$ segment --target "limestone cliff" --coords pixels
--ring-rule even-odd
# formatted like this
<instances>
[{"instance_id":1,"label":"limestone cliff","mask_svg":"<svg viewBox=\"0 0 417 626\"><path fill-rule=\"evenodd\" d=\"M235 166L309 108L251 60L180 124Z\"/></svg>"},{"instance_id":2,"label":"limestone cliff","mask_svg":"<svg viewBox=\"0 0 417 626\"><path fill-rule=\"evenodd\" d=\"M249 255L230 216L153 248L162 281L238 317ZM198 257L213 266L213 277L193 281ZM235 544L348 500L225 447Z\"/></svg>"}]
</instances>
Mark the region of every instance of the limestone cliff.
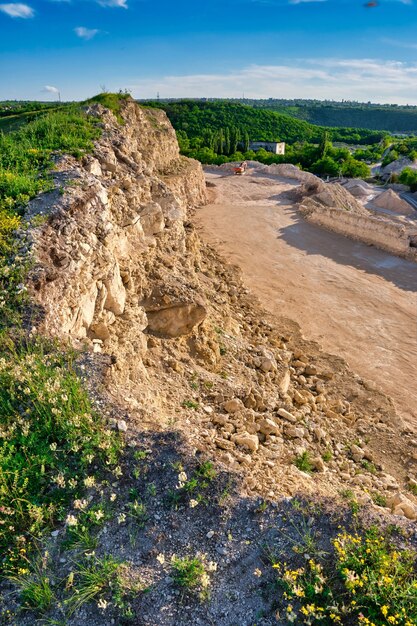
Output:
<instances>
[{"instance_id":1,"label":"limestone cliff","mask_svg":"<svg viewBox=\"0 0 417 626\"><path fill-rule=\"evenodd\" d=\"M410 454L408 440L399 438L400 427L392 401L351 372L343 360L323 354L317 345L304 340L296 324L270 319L248 291L234 268L225 265L215 251L200 243L186 209L205 203L205 182L200 163L180 157L174 132L163 112L140 108L129 99L121 104L122 125L112 113L97 105L89 107L86 114L97 117L104 130L92 156L81 163L70 157L59 160L55 174L56 190L30 203L29 216L44 211L48 221L32 231L34 265L30 279L30 290L43 314L36 323L41 331L66 339L107 361L106 391L128 419L128 429L137 434L148 428L162 430L174 426L185 433L190 446L225 464L228 470L244 473L246 491L272 497L301 489L311 493L333 494L346 482L370 501L364 490L371 488L390 495L407 479L401 457ZM294 459L306 452L311 455L314 479L296 468ZM388 460L381 452L395 436L399 446ZM362 459L374 462L379 471L368 471ZM334 452L325 464L322 457L330 449ZM352 441L360 442L359 449L352 448ZM417 515L412 505L408 516Z\"/></svg>"}]
</instances>

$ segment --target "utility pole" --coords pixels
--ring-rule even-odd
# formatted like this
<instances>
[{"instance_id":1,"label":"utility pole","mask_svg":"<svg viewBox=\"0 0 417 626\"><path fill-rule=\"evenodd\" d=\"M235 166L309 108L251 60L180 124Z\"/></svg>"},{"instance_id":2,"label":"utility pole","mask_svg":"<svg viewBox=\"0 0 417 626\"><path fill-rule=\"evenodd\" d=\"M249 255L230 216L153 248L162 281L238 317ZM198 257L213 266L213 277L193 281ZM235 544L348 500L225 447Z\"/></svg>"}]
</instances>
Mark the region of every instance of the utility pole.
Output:
<instances>
[{"instance_id":1,"label":"utility pole","mask_svg":"<svg viewBox=\"0 0 417 626\"><path fill-rule=\"evenodd\" d=\"M160 94L158 90L157 95L157 100L159 103L160 99Z\"/></svg>"}]
</instances>

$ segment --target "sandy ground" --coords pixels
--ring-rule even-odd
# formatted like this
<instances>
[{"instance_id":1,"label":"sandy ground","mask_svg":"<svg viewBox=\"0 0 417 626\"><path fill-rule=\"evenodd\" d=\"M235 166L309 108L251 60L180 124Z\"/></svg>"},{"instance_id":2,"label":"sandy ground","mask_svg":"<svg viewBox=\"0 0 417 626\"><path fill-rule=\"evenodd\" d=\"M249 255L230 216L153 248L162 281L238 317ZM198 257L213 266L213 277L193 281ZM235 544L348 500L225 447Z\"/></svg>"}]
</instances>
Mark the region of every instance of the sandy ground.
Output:
<instances>
[{"instance_id":1,"label":"sandy ground","mask_svg":"<svg viewBox=\"0 0 417 626\"><path fill-rule=\"evenodd\" d=\"M417 431L417 265L307 223L297 213L287 193L295 186L292 181L268 178L253 174L242 177L207 173L207 180L214 185L215 197L212 203L198 210L196 218L203 239L215 245L228 260L240 266L246 283L270 311L298 322L305 337L319 342L326 351L343 356L358 374L373 381L394 399L401 417Z\"/></svg>"}]
</instances>

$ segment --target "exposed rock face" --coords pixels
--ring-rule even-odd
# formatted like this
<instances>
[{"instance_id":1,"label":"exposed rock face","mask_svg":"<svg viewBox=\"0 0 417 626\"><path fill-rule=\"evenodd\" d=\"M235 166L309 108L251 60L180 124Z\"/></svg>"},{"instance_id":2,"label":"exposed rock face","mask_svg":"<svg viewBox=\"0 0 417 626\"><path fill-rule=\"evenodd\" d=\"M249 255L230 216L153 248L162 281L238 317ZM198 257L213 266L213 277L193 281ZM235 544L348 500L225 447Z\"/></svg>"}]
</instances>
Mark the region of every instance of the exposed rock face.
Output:
<instances>
[{"instance_id":1,"label":"exposed rock face","mask_svg":"<svg viewBox=\"0 0 417 626\"><path fill-rule=\"evenodd\" d=\"M33 231L34 268L31 277L31 292L44 313L44 331L84 346L95 357L110 355L105 387L113 402L127 412L128 418L115 420L119 431L140 434L145 429L178 428L184 432L190 445L244 476L246 492L271 498L305 489L308 493L336 494L344 483L355 489L398 490L403 482L401 459L409 455L407 443L397 436L399 426L392 401L354 375L343 360L321 353L317 345L305 341L295 323L271 320L244 286L237 269L227 265L211 247L202 245L187 217L187 208L205 201L205 184L200 164L179 157L175 134L161 111L147 112L128 101L122 110L126 125L120 126L112 114L95 105L89 112L102 118L105 130L93 156L82 165L70 158L61 160L56 185L69 178L74 181L62 197L58 191L32 202L32 214L41 208L50 210L47 223ZM401 443L387 459L389 474L370 473L361 463L371 455L382 468L384 448L391 450L393 436ZM307 450L316 472L314 480L294 467L294 459ZM318 189L320 207L349 215L349 211L326 206L328 189ZM352 441L358 442L358 449L352 449Z\"/></svg>"},{"instance_id":2,"label":"exposed rock face","mask_svg":"<svg viewBox=\"0 0 417 626\"><path fill-rule=\"evenodd\" d=\"M34 244L34 253L37 263L32 275L33 293L45 312L45 326L51 334L69 337L72 341L101 339L107 351L117 352L121 370L125 359L135 363L126 368L135 381L144 377L142 361L146 352L145 328L172 337L188 333L205 318L205 311L187 283L187 272L193 272L194 257L187 261L187 250L193 250L195 235L184 228L187 207L205 202L205 181L199 162L180 157L175 132L162 111L141 109L132 101L126 101L122 110L124 125L120 125L112 113L95 104L86 112L103 120L103 135L96 145L94 156L87 157L83 166L70 157L61 160L55 177L58 186L61 180L73 180L64 196L54 193L46 197L50 216L47 224L37 233ZM168 265L179 267L165 280L161 275L162 297L176 289L179 300L157 311L146 309L144 305L151 292L150 284L158 273L159 256L169 256ZM36 210L38 200L31 208Z\"/></svg>"}]
</instances>

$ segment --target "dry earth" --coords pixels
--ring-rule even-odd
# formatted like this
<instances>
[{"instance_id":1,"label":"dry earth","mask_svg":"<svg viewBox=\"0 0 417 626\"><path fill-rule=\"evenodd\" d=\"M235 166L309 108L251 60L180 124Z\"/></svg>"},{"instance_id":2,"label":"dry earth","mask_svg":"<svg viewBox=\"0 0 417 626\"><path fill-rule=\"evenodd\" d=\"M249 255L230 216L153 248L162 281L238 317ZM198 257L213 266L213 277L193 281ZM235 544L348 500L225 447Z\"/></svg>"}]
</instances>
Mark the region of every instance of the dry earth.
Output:
<instances>
[{"instance_id":1,"label":"dry earth","mask_svg":"<svg viewBox=\"0 0 417 626\"><path fill-rule=\"evenodd\" d=\"M361 376L372 380L394 399L400 415L417 431L417 390L414 383L417 373L417 269L415 264L361 243L353 241L304 221L299 215L288 194L297 184L292 181L253 174L240 177L207 172L207 181L211 184L212 202L198 210L196 218L203 239L217 246L225 258L241 267L245 282L271 312L297 321L306 337L318 341L326 351L341 355Z\"/></svg>"}]
</instances>

